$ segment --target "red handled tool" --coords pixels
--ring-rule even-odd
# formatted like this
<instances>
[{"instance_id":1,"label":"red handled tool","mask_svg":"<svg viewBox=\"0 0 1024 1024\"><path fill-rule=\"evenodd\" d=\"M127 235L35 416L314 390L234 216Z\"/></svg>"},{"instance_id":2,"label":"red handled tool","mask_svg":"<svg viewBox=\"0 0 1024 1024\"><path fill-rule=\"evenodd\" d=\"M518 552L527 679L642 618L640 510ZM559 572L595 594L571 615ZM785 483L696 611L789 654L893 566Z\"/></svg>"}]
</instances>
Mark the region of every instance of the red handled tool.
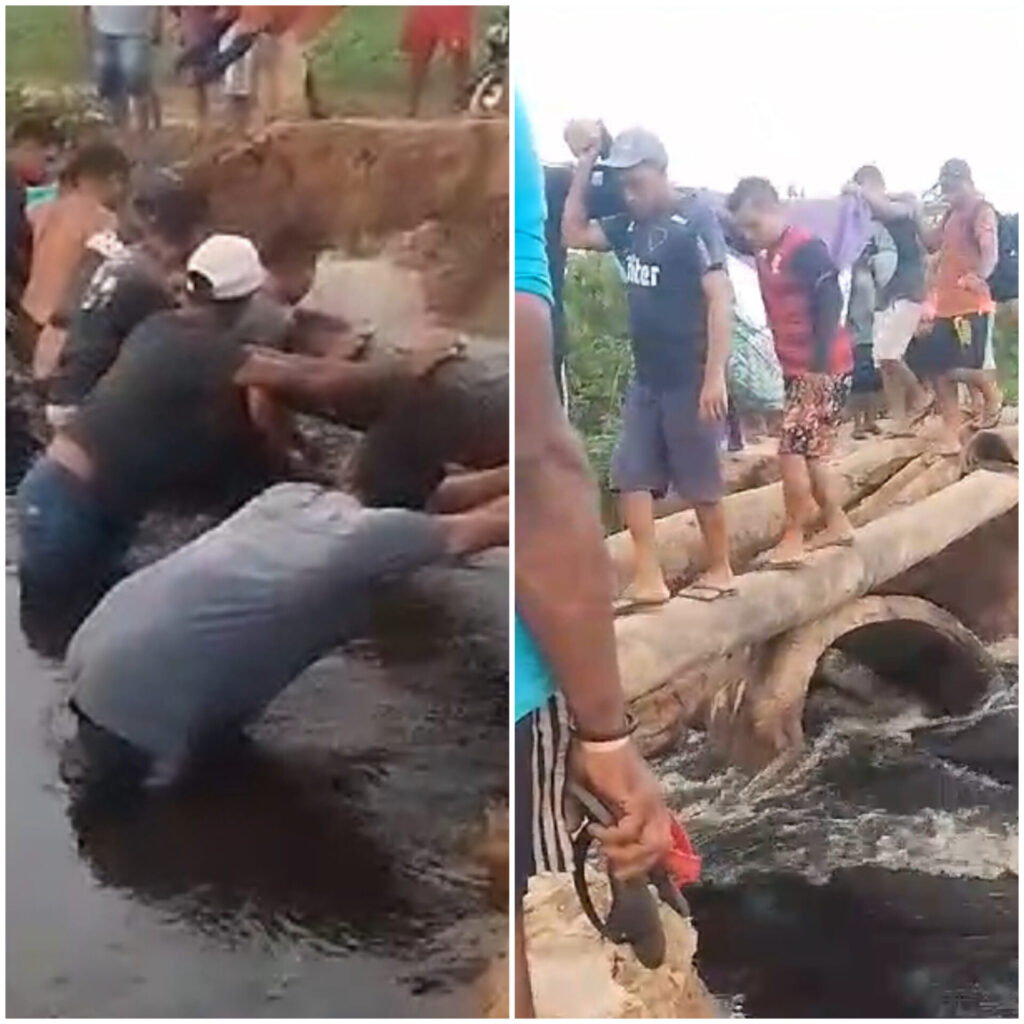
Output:
<instances>
[{"instance_id":1,"label":"red handled tool","mask_svg":"<svg viewBox=\"0 0 1024 1024\"><path fill-rule=\"evenodd\" d=\"M651 969L658 968L665 960L666 940L651 886L660 899L685 920L690 918L690 909L680 889L699 880L701 861L682 825L673 818L671 827L673 846L663 861L644 876L624 882L609 875L612 900L607 919L602 921L594 906L586 881L585 864L593 839L589 825L612 826L616 820L614 814L599 798L575 782L569 782L569 790L585 811L584 819L573 839L573 877L575 890L587 917L601 935L618 944L630 944L642 965Z\"/></svg>"}]
</instances>

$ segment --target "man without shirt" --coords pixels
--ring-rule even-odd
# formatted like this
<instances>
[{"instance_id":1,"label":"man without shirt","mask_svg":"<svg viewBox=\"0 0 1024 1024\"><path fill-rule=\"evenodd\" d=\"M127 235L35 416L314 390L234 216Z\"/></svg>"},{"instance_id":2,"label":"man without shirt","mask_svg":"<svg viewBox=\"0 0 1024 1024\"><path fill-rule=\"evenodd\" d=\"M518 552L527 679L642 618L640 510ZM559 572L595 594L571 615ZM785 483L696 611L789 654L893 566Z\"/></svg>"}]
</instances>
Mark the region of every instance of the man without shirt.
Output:
<instances>
[{"instance_id":1,"label":"man without shirt","mask_svg":"<svg viewBox=\"0 0 1024 1024\"><path fill-rule=\"evenodd\" d=\"M49 384L47 418L54 428L63 427L113 364L125 340L140 323L153 314L173 308L177 304L171 284L172 275L183 272L188 257L207 230L208 206L205 196L171 175L154 179L133 198L132 209L142 236L136 245L125 247L98 265L89 278L68 321L68 334Z\"/></svg>"},{"instance_id":2,"label":"man without shirt","mask_svg":"<svg viewBox=\"0 0 1024 1024\"><path fill-rule=\"evenodd\" d=\"M606 164L619 172L628 213L597 220L588 220L583 197L599 152L597 138L582 152L565 205L562 234L568 247L613 251L624 270L636 375L624 402L622 430L611 468L612 487L620 493L623 517L634 543L635 571L624 602L635 607L664 604L670 595L657 557L653 500L671 485L680 496L693 502L707 549L707 572L684 593L706 600L733 594L735 587L730 561L719 453L727 402L725 376L732 322L732 294L725 268L724 239L712 212L696 203L685 217L677 211L678 199L667 177L667 154L658 137L639 127L622 133L615 140Z\"/></svg>"}]
</instances>

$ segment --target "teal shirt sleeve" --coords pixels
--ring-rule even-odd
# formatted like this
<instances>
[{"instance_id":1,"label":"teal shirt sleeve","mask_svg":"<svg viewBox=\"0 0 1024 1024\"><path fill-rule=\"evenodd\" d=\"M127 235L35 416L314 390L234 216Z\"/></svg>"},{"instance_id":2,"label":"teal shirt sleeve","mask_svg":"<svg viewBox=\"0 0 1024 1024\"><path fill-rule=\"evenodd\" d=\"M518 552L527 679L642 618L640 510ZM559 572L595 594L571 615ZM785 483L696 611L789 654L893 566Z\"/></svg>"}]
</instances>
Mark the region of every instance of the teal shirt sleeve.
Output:
<instances>
[{"instance_id":1,"label":"teal shirt sleeve","mask_svg":"<svg viewBox=\"0 0 1024 1024\"><path fill-rule=\"evenodd\" d=\"M520 96L516 92L514 104L515 122L514 159L514 257L515 291L536 294L550 302L553 298L545 244L545 232L546 208L542 167L536 153L531 126Z\"/></svg>"},{"instance_id":2,"label":"teal shirt sleeve","mask_svg":"<svg viewBox=\"0 0 1024 1024\"><path fill-rule=\"evenodd\" d=\"M545 243L544 227L546 216L542 169L535 150L531 127L520 96L516 93L514 103L515 159L514 214L515 218L514 247L515 290L536 295L551 303L552 293ZM542 706L554 691L551 675L534 640L516 613L514 624L514 705L516 721Z\"/></svg>"}]
</instances>

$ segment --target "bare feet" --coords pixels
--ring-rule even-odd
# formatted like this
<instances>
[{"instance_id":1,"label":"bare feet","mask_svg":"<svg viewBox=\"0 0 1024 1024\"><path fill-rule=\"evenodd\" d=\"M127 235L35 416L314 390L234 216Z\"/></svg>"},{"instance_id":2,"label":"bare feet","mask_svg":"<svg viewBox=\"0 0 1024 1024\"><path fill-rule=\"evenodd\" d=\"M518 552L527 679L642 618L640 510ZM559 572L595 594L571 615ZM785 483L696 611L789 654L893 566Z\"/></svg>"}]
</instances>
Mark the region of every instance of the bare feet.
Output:
<instances>
[{"instance_id":1,"label":"bare feet","mask_svg":"<svg viewBox=\"0 0 1024 1024\"><path fill-rule=\"evenodd\" d=\"M992 429L998 426L1000 422L1004 403L1004 397L1002 391L997 391L990 402L985 403L977 417L971 416L971 425L979 430L985 430Z\"/></svg>"},{"instance_id":2,"label":"bare feet","mask_svg":"<svg viewBox=\"0 0 1024 1024\"><path fill-rule=\"evenodd\" d=\"M944 433L935 439L932 449L934 454L942 456L958 456L962 450L962 445L959 439Z\"/></svg>"},{"instance_id":3,"label":"bare feet","mask_svg":"<svg viewBox=\"0 0 1024 1024\"><path fill-rule=\"evenodd\" d=\"M854 528L844 512L840 512L827 521L822 531L815 536L811 545L814 550L835 546L847 547L852 546L855 536Z\"/></svg>"},{"instance_id":4,"label":"bare feet","mask_svg":"<svg viewBox=\"0 0 1024 1024\"><path fill-rule=\"evenodd\" d=\"M759 561L760 565L769 568L780 566L802 565L806 558L806 549L802 533L786 533L777 545L764 554Z\"/></svg>"},{"instance_id":5,"label":"bare feet","mask_svg":"<svg viewBox=\"0 0 1024 1024\"><path fill-rule=\"evenodd\" d=\"M715 590L727 591L735 588L735 578L730 565L726 564L722 566L711 566L707 571L696 578L689 586L694 587L703 587Z\"/></svg>"},{"instance_id":6,"label":"bare feet","mask_svg":"<svg viewBox=\"0 0 1024 1024\"><path fill-rule=\"evenodd\" d=\"M661 606L668 602L671 595L659 568L642 576L638 576L628 585L614 604L614 610L620 613Z\"/></svg>"}]
</instances>

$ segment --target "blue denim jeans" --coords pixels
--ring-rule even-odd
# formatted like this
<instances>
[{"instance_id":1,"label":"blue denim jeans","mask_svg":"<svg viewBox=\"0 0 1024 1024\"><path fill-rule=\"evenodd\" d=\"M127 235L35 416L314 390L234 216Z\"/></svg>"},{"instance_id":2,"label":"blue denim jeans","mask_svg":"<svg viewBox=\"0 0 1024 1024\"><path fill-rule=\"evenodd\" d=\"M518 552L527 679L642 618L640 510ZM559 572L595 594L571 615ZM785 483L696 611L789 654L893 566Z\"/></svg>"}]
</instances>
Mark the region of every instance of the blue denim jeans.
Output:
<instances>
[{"instance_id":1,"label":"blue denim jeans","mask_svg":"<svg viewBox=\"0 0 1024 1024\"><path fill-rule=\"evenodd\" d=\"M121 570L122 561L134 535L137 523L133 518L111 514L90 491L89 487L58 463L44 456L37 461L22 480L17 492L16 506L19 543L19 572L24 586L58 596L116 578Z\"/></svg>"},{"instance_id":2,"label":"blue denim jeans","mask_svg":"<svg viewBox=\"0 0 1024 1024\"><path fill-rule=\"evenodd\" d=\"M153 44L149 38L144 36L114 36L96 32L93 51L93 61L99 95L106 101L116 101L127 96L140 97L148 93L151 85Z\"/></svg>"}]
</instances>

